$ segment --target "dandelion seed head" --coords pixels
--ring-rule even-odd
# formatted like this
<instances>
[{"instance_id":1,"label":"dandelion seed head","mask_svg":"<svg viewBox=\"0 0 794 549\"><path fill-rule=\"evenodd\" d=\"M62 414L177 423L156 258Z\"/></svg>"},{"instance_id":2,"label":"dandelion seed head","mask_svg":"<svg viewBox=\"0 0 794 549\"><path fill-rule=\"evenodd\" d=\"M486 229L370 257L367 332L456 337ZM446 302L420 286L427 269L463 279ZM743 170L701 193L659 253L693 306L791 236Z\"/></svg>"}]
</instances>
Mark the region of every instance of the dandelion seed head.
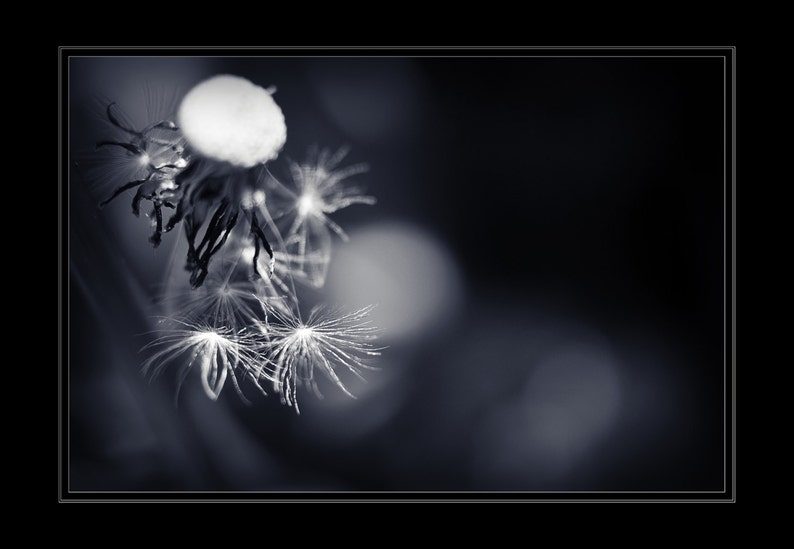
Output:
<instances>
[{"instance_id":1,"label":"dandelion seed head","mask_svg":"<svg viewBox=\"0 0 794 549\"><path fill-rule=\"evenodd\" d=\"M262 345L262 352L269 357L269 368L268 377L272 379L273 387L285 404L297 407L297 386L304 385L319 394L314 372L319 371L347 395L353 398L336 371L344 370L361 378L361 370L369 368L366 362L367 358L379 355L381 350L371 344L378 331L366 320L372 307L368 307L346 314L336 311L325 311L321 308L313 309L307 320L303 321L292 311L268 307L269 319L267 337Z\"/></svg>"},{"instance_id":2,"label":"dandelion seed head","mask_svg":"<svg viewBox=\"0 0 794 549\"><path fill-rule=\"evenodd\" d=\"M174 362L181 362L180 385L192 369L197 368L205 394L214 401L218 398L227 380L231 380L237 392L242 397L238 377L250 380L261 390L260 382L263 380L272 381L263 368L263 362L256 351L256 339L243 331L236 331L224 326L213 326L206 323L195 323L191 321L172 319L179 327L175 329L163 330L163 335L143 348L154 353L143 363L144 372L151 372L154 377L168 364Z\"/></svg>"},{"instance_id":3,"label":"dandelion seed head","mask_svg":"<svg viewBox=\"0 0 794 549\"><path fill-rule=\"evenodd\" d=\"M347 241L347 234L331 217L336 212L354 204L373 205L376 198L364 194L360 188L348 184L347 179L368 170L365 164L338 167L348 152L345 147L335 152L329 150L311 151L307 160L301 163L289 161L291 180L284 185L273 177L267 183L268 209L276 220L283 235L284 246L282 251L289 256L290 271L302 282L316 288L323 287L331 254L332 233Z\"/></svg>"},{"instance_id":4,"label":"dandelion seed head","mask_svg":"<svg viewBox=\"0 0 794 549\"><path fill-rule=\"evenodd\" d=\"M286 126L283 113L269 91L243 78L229 75L219 75L204 81L193 88L184 98L178 112L179 125L187 142L203 156L244 168L249 168L275 159L286 142Z\"/></svg>"},{"instance_id":5,"label":"dandelion seed head","mask_svg":"<svg viewBox=\"0 0 794 549\"><path fill-rule=\"evenodd\" d=\"M251 320L257 317L260 307L255 294L259 293L257 285L240 271L234 271L234 262L226 262L217 270L210 274L200 289L188 290L170 296L171 310L177 311L180 317L203 320L212 326L226 326L234 330L243 328L249 324Z\"/></svg>"}]
</instances>

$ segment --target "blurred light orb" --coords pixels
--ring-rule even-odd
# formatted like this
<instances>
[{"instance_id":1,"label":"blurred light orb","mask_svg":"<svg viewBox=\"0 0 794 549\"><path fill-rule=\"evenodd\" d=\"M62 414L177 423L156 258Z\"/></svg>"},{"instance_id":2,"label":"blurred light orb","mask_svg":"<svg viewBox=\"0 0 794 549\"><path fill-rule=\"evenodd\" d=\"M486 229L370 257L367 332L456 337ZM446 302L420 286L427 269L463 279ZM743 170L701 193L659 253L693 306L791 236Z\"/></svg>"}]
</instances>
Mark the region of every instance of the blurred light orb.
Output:
<instances>
[{"instance_id":1,"label":"blurred light orb","mask_svg":"<svg viewBox=\"0 0 794 549\"><path fill-rule=\"evenodd\" d=\"M275 159L286 142L286 126L283 113L269 91L241 77L229 75L218 75L200 83L190 90L182 101L178 113L178 124L189 145L201 155L239 167L248 168Z\"/></svg>"},{"instance_id":2,"label":"blurred light orb","mask_svg":"<svg viewBox=\"0 0 794 549\"><path fill-rule=\"evenodd\" d=\"M572 462L579 456L595 441L611 428L617 416L620 400L620 381L615 359L606 350L595 345L570 344L564 348L540 361L528 380L523 403L527 428L525 432L535 448L539 449L555 462Z\"/></svg>"},{"instance_id":3,"label":"blurred light orb","mask_svg":"<svg viewBox=\"0 0 794 549\"><path fill-rule=\"evenodd\" d=\"M492 413L481 426L476 440L479 456L477 466L486 469L485 473L492 479L513 480L524 486L528 483L534 488L542 487L564 478L586 463L593 450L615 427L622 401L621 366L610 352L601 345L570 340L527 367L529 371L522 394Z\"/></svg>"},{"instance_id":4,"label":"blurred light orb","mask_svg":"<svg viewBox=\"0 0 794 549\"><path fill-rule=\"evenodd\" d=\"M462 282L456 263L444 246L419 228L405 224L390 222L371 226L352 231L349 243L339 247L330 266L327 282L327 287L332 300L355 307L373 303L377 304L371 314L374 323L381 328L383 342L414 338L428 337L440 330L455 314L462 302Z\"/></svg>"}]
</instances>

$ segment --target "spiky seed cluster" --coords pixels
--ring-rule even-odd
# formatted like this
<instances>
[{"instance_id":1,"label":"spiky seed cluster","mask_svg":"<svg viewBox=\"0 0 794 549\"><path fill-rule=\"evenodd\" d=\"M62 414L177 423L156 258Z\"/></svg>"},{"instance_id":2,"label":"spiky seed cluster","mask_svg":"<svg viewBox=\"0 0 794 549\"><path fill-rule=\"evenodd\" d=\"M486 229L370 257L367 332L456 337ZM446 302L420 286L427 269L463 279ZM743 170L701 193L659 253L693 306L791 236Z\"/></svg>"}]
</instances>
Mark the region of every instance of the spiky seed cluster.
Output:
<instances>
[{"instance_id":1,"label":"spiky seed cluster","mask_svg":"<svg viewBox=\"0 0 794 549\"><path fill-rule=\"evenodd\" d=\"M249 378L258 384L263 374L263 370L253 349L253 340L243 332L234 332L231 328L206 324L198 324L185 321L172 321L181 327L162 330L161 336L145 346L142 350L152 350L153 354L143 362L143 372L156 378L165 366L181 357L187 357L187 362L182 361L176 393L195 364L198 369L202 385L207 396L215 401L224 387L227 378L231 379L237 392L242 395L237 376Z\"/></svg>"},{"instance_id":2,"label":"spiky seed cluster","mask_svg":"<svg viewBox=\"0 0 794 549\"><path fill-rule=\"evenodd\" d=\"M366 364L367 358L380 355L380 350L371 344L378 332L366 318L373 307L369 306L354 312L345 314L340 311L329 311L316 306L305 321L295 315L271 308L272 317L269 323L267 336L262 343L262 348L273 369L270 375L274 390L280 395L283 403L297 407L297 387L304 384L320 395L314 372L318 370L349 396L354 397L346 388L337 371L342 369L362 379L362 370L372 368Z\"/></svg>"},{"instance_id":3,"label":"spiky seed cluster","mask_svg":"<svg viewBox=\"0 0 794 549\"><path fill-rule=\"evenodd\" d=\"M97 149L121 155L133 179L115 188L102 205L133 189L132 212L138 216L144 199L152 204L153 245L159 245L164 235L180 225L189 245L185 264L192 290L178 293L165 301L176 305L175 327L161 330L162 335L144 348L153 353L144 362L144 372L156 376L170 363L180 362L179 387L189 372L197 369L206 395L215 400L229 379L242 398L241 381L247 380L264 393L269 384L285 404L297 407L297 388L304 385L319 393L314 372L320 371L348 395L338 370L360 376L367 359L380 353L371 343L376 331L366 320L370 307L347 314L314 308L306 321L301 316L296 283L322 288L331 256L331 233L347 239L344 230L329 216L352 204L375 204L375 199L345 181L367 169L363 164L340 168L348 149L312 151L304 163L289 161L290 180L282 184L263 164L275 158L287 139L283 115L269 92L239 77L223 75L201 83L186 96L179 110L180 127L170 119L155 120L139 131L130 124L113 102L105 107L105 117L123 138L98 142ZM223 249L224 261L213 261ZM174 212L165 220L164 209Z\"/></svg>"}]
</instances>

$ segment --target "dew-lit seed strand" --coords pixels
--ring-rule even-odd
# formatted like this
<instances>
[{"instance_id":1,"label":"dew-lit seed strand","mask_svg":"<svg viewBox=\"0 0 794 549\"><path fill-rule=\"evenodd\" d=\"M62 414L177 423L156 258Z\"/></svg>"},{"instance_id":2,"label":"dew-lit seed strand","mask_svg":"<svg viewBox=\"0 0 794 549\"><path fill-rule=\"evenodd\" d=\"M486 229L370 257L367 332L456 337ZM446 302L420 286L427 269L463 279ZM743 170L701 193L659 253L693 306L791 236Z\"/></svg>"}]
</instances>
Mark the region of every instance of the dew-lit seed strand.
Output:
<instances>
[{"instance_id":1,"label":"dew-lit seed strand","mask_svg":"<svg viewBox=\"0 0 794 549\"><path fill-rule=\"evenodd\" d=\"M336 166L346 157L350 150L350 146L342 146L332 155L330 155L330 150L326 149L322 152L324 153L318 161L318 164L327 166L329 168L333 168Z\"/></svg>"},{"instance_id":2,"label":"dew-lit seed strand","mask_svg":"<svg viewBox=\"0 0 794 549\"><path fill-rule=\"evenodd\" d=\"M228 370L229 374L228 377L231 381L237 395L246 405L250 405L251 403L245 396L240 386L233 368L229 366ZM258 387L258 384L254 381L254 386ZM250 373L245 373L244 369L244 375L250 375ZM260 391L267 395L260 387Z\"/></svg>"},{"instance_id":3,"label":"dew-lit seed strand","mask_svg":"<svg viewBox=\"0 0 794 549\"><path fill-rule=\"evenodd\" d=\"M161 369L187 351L192 349L192 356L185 366L189 371L197 359L199 361L202 386L209 397L214 399L219 395L225 382L230 377L234 378L232 383L239 387L234 370L239 367L255 384L260 371L256 369L255 360L258 356L254 351L255 340L249 338L244 335L236 335L227 328L208 329L191 321L176 321L190 329L184 330L172 330L167 334L144 346L143 350L163 347L145 361L143 367L145 374L155 365L154 375L158 374ZM181 384L188 372L180 371L179 378Z\"/></svg>"},{"instance_id":4,"label":"dew-lit seed strand","mask_svg":"<svg viewBox=\"0 0 794 549\"><path fill-rule=\"evenodd\" d=\"M319 368L326 376L346 394L351 394L335 371L337 367L343 367L362 380L361 370L368 368L360 355L373 356L378 353L367 344L357 340L357 338L373 335L373 330L366 325L364 335L349 332L359 329L362 318L372 307L344 315L340 315L334 311L326 312L316 306L309 314L309 319L304 325L293 314L280 311L273 311L273 321L269 324L271 340L264 345L265 349L272 349L272 361L277 365L279 382L273 387L282 394L287 404L297 399L296 389L290 380L294 380L295 386L302 379L309 388L314 384L315 369Z\"/></svg>"},{"instance_id":5,"label":"dew-lit seed strand","mask_svg":"<svg viewBox=\"0 0 794 549\"><path fill-rule=\"evenodd\" d=\"M268 281L274 284L279 287L279 289L289 295L291 295L292 290L283 280L279 275L274 273L269 277ZM287 271L286 276L292 278L291 274Z\"/></svg>"},{"instance_id":6,"label":"dew-lit seed strand","mask_svg":"<svg viewBox=\"0 0 794 549\"><path fill-rule=\"evenodd\" d=\"M330 364L326 357L321 353L317 353L317 357L322 363L325 366L324 371L340 389L346 394L352 398L357 398L349 392L337 375L334 370L335 370L334 366Z\"/></svg>"},{"instance_id":7,"label":"dew-lit seed strand","mask_svg":"<svg viewBox=\"0 0 794 549\"><path fill-rule=\"evenodd\" d=\"M296 378L296 368L290 368L289 371L288 376L291 380L291 386L290 399L292 404L295 408L299 414L299 409L297 399L297 389L298 381ZM291 361L294 362L296 358L292 358Z\"/></svg>"},{"instance_id":8,"label":"dew-lit seed strand","mask_svg":"<svg viewBox=\"0 0 794 549\"><path fill-rule=\"evenodd\" d=\"M339 151L332 157L330 151L324 150L310 157L305 163L289 162L291 185L286 186L273 177L268 182L275 192L271 194L273 200L284 204L283 208L275 207L285 231L285 239L296 252L294 265L298 272L304 274L298 278L315 287L323 286L327 271L331 234L337 234L343 241L348 239L347 232L327 215L354 204L374 204L374 198L365 196L356 187L346 188L342 180L367 170L365 165L356 165L338 170L327 164L333 159L337 163L347 151ZM309 253L323 252L324 261L316 263L309 260Z\"/></svg>"},{"instance_id":9,"label":"dew-lit seed strand","mask_svg":"<svg viewBox=\"0 0 794 549\"><path fill-rule=\"evenodd\" d=\"M284 362L284 364L279 366L279 370L276 376L277 382L274 382L274 390L281 394L282 401L286 404L292 404L291 398L292 396L292 392L290 386L294 382L293 375L293 369L294 357L288 354L285 348L280 349L281 358L278 363Z\"/></svg>"},{"instance_id":10,"label":"dew-lit seed strand","mask_svg":"<svg viewBox=\"0 0 794 549\"><path fill-rule=\"evenodd\" d=\"M345 366L352 372L360 377L360 370L358 369L361 365L360 360L346 353L342 350L335 346L326 342L326 346L327 352L336 358L339 362Z\"/></svg>"},{"instance_id":11,"label":"dew-lit seed strand","mask_svg":"<svg viewBox=\"0 0 794 549\"><path fill-rule=\"evenodd\" d=\"M227 322L233 322L237 319L242 320L255 318L257 314L248 304L256 299L252 294L253 288L248 280L234 282L221 282L213 281L211 286L203 294L195 295L195 291L185 294L187 298L181 305L182 314L186 316L199 316L203 313L208 314L213 318L215 325Z\"/></svg>"},{"instance_id":12,"label":"dew-lit seed strand","mask_svg":"<svg viewBox=\"0 0 794 549\"><path fill-rule=\"evenodd\" d=\"M336 223L331 220L327 215L320 213L319 215L325 225L338 235L344 242L348 242L349 238L345 231Z\"/></svg>"},{"instance_id":13,"label":"dew-lit seed strand","mask_svg":"<svg viewBox=\"0 0 794 549\"><path fill-rule=\"evenodd\" d=\"M270 213L263 203L258 206L258 211L262 218L275 236L276 242L282 249L286 249L286 245L278 228ZM287 280L289 284L288 291L288 296L295 305L298 306L298 295L295 285L294 278L291 273L287 272ZM275 255L271 257L271 264L273 267L270 278L272 279L274 274L275 268L274 259L275 261ZM275 180L266 168L262 173L263 176L268 175Z\"/></svg>"},{"instance_id":14,"label":"dew-lit seed strand","mask_svg":"<svg viewBox=\"0 0 794 549\"><path fill-rule=\"evenodd\" d=\"M326 174L325 177L321 177L317 187L321 190L334 188L345 179L368 172L369 170L369 166L365 164L356 164L343 169Z\"/></svg>"},{"instance_id":15,"label":"dew-lit seed strand","mask_svg":"<svg viewBox=\"0 0 794 549\"><path fill-rule=\"evenodd\" d=\"M377 201L374 197L368 196L351 196L353 197L339 198L334 200L334 201L323 206L323 213L328 214L332 214L339 210L356 204L367 205L373 205L377 203Z\"/></svg>"},{"instance_id":16,"label":"dew-lit seed strand","mask_svg":"<svg viewBox=\"0 0 794 549\"><path fill-rule=\"evenodd\" d=\"M366 367L358 357L354 357L337 348L337 347L325 344L327 353L335 358L337 362L345 366L349 370L363 381L364 380L361 374L361 369Z\"/></svg>"},{"instance_id":17,"label":"dew-lit seed strand","mask_svg":"<svg viewBox=\"0 0 794 549\"><path fill-rule=\"evenodd\" d=\"M185 364L180 368L177 379L177 384L174 399L175 406L178 402L178 398L181 388L190 372L194 361L197 355L196 352L191 359L189 363Z\"/></svg>"},{"instance_id":18,"label":"dew-lit seed strand","mask_svg":"<svg viewBox=\"0 0 794 549\"><path fill-rule=\"evenodd\" d=\"M189 332L180 335L174 334L161 338L150 343L143 347L142 350L148 350L160 346L171 345L157 352L144 363L144 371L146 372L152 364L154 364L163 358L174 352L179 350L179 354L190 347L190 341ZM186 339L189 341L188 345L181 345L180 342ZM169 359L162 362L164 363L171 359Z\"/></svg>"}]
</instances>

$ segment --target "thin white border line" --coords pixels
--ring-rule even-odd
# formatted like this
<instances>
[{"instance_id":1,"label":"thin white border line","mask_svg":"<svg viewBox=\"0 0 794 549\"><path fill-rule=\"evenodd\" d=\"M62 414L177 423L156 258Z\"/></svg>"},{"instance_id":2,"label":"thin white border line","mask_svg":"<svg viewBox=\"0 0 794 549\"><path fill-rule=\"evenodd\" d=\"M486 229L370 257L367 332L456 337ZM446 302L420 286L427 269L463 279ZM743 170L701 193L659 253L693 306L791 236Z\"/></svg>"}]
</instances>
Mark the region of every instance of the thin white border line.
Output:
<instances>
[{"instance_id":1,"label":"thin white border line","mask_svg":"<svg viewBox=\"0 0 794 549\"><path fill-rule=\"evenodd\" d=\"M731 133L730 137L731 155L731 240L732 244L731 265L732 278L731 283L731 369L732 389L731 393L732 403L731 415L732 431L731 451L732 455L732 493L734 500L736 496L736 360L735 350L736 346L735 314L736 308L736 216L736 84L736 53L734 48L731 58L731 89L732 93L731 110Z\"/></svg>"},{"instance_id":2,"label":"thin white border line","mask_svg":"<svg viewBox=\"0 0 794 549\"><path fill-rule=\"evenodd\" d=\"M726 313L726 284L727 272L726 265L727 261L726 226L726 215L725 211L727 198L727 193L726 189L727 185L726 150L727 142L726 119L727 94L726 71L726 61L723 57L723 141L722 145L723 159L722 167L723 171L723 284L722 296L723 304L723 324L722 328L723 336L723 365L727 369L727 360L725 347L727 342L726 337L727 320ZM723 369L723 446L723 491L727 491L727 436L726 413L727 409L726 392L727 377Z\"/></svg>"},{"instance_id":3,"label":"thin white border line","mask_svg":"<svg viewBox=\"0 0 794 549\"><path fill-rule=\"evenodd\" d=\"M69 492L77 494L102 494L107 493L156 494L162 493L183 494L211 494L215 493L248 494L359 494L384 493L407 494L423 494L427 493L444 494L592 494L631 494L638 493L661 494L687 494L691 493L706 494L721 494L726 492L715 490L672 490L644 491L640 490L606 491L566 490L553 491L490 490L477 491L473 490L392 490L388 491L366 490L350 491L330 490L326 491L320 490L288 491L240 491L218 490L213 491L207 490L174 490L170 491L142 490L132 490L125 492L118 490L81 490Z\"/></svg>"},{"instance_id":4,"label":"thin white border line","mask_svg":"<svg viewBox=\"0 0 794 549\"><path fill-rule=\"evenodd\" d=\"M67 182L66 195L68 218L68 222L66 238L67 256L71 259L71 228L72 222L71 215L72 211L70 198L72 185L71 176L71 166L67 165ZM68 352L67 361L69 365L66 372L68 416L67 421L71 421L71 396L70 361L72 348L71 344L72 340L71 337L70 322L71 316L69 311L69 317L67 321ZM71 494L71 429L67 429L67 489ZM72 160L71 149L71 112L67 112L67 147L68 161ZM71 109L71 72L70 68L71 58L67 58L67 106ZM68 282L66 290L67 294L67 303L71 304L71 264L67 273L67 278Z\"/></svg>"},{"instance_id":5,"label":"thin white border line","mask_svg":"<svg viewBox=\"0 0 794 549\"><path fill-rule=\"evenodd\" d=\"M591 49L600 50L644 50L648 51L661 50L685 50L689 51L706 50L730 50L735 51L735 46L731 45L713 46L556 46L552 45L542 46L397 46L338 46L328 45L306 46L282 45L278 46L59 46L59 51L66 50L163 50L176 50L180 51L193 50L269 51L288 50L294 51L309 50L318 51L323 50L336 51L340 50L359 51L369 51L376 50L380 51L397 50L424 51L448 51L452 50L481 51L497 50L506 51L583 50Z\"/></svg>"},{"instance_id":6,"label":"thin white border line","mask_svg":"<svg viewBox=\"0 0 794 549\"><path fill-rule=\"evenodd\" d=\"M217 58L224 59L338 59L342 58L377 59L387 58L410 59L435 59L452 58L475 59L546 59L555 58L578 59L625 59L629 58L682 59L725 59L725 55L700 55L696 56L676 55L634 55L612 56L582 55L451 55L421 55L413 56L396 54L394 55L331 55L327 56L309 55L223 55L69 55L68 58L95 59L115 59L119 58L132 59L150 58L165 59L213 59Z\"/></svg>"},{"instance_id":7,"label":"thin white border line","mask_svg":"<svg viewBox=\"0 0 794 549\"><path fill-rule=\"evenodd\" d=\"M727 377L725 372L727 368L726 345L727 310L725 297L727 270L726 213L723 211L723 347L723 428L723 491L697 491L675 490L647 491L477 491L403 491L392 490L388 492L368 491L349 491L345 492L327 491L310 492L306 491L270 491L266 492L244 491L133 491L128 493L145 494L204 494L208 493L257 494L306 494L317 493L328 494L332 493L349 494L390 493L413 493L476 494L481 493L528 494L627 494L639 493L652 494L712 494L727 493L727 429L726 422L727 410L726 389ZM601 59L654 58L662 59L677 58L698 59L723 58L723 210L725 210L727 193L725 188L727 184L725 149L727 145L726 100L727 89L726 74L726 55L691 56L659 55L590 56L584 55L541 55L513 56L509 55L495 56L466 55L454 56L419 56L419 58L469 58L474 59L493 58L516 59L534 58ZM735 272L735 142L733 138L735 133L735 47L696 47L692 48L680 47L658 47L662 49L730 49L732 54L732 72L731 77L732 99L732 127L731 144L732 156L731 160L732 180L731 190L732 198L732 272ZM405 55L384 56L350 56L334 55L326 57L316 55L298 56L276 56L262 55L250 56L216 55L170 56L145 55L139 56L112 56L108 55L96 56L80 56L66 55L67 66L73 58L128 58L143 57L166 58L249 58L253 59L272 58L317 58L324 59L347 58L411 58ZM732 384L732 398L734 406L732 410L732 453L735 454L735 310L735 274L732 278L732 316L731 320L732 338L731 360ZM120 491L72 491L70 487L71 469L67 470L67 494L117 493ZM91 49L91 47L59 47L59 84L63 80L61 49ZM62 180L63 158L59 147L59 203L62 199ZM67 103L71 106L71 72L67 69ZM59 399L59 416L62 408L62 371L59 367ZM68 158L71 158L71 130L70 123L67 127L68 134L67 143ZM67 394L70 409L70 386L68 382L70 362L71 357L67 356ZM735 455L732 461L733 500L735 500ZM67 256L70 256L70 242L71 222L67 228ZM60 330L59 333L59 362L64 357ZM59 111L63 108L62 93L62 86L59 86ZM62 121L63 111L58 121L59 131L59 140L62 134ZM67 441L67 464L69 463L70 447L70 432ZM59 478L62 472L62 452L59 452ZM71 188L71 171L67 171L67 188ZM59 446L62 446L62 424L59 424ZM59 267L63 267L61 247L59 242ZM59 226L63 223L61 208L58 209ZM67 341L71 341L69 321L67 323ZM59 300L59 320L62 320L62 302ZM67 206L71 212L70 195L66 193ZM62 274L59 268L59 288L62 288ZM67 298L71 297L68 283L66 290ZM66 270L67 281L70 281L70 271ZM577 47L560 47L557 49L576 49ZM612 49L609 47L594 47L594 49ZM157 49L129 47L128 49ZM396 49L422 49L394 47ZM598 501L593 498L581 501ZM511 49L507 48L495 47L491 49ZM631 49L629 48L615 47L615 49ZM650 500L654 501L673 501L671 500ZM550 47L541 49L555 49L555 47ZM59 482L59 494L61 489L61 483ZM185 49L202 49L200 47ZM654 49L651 47L639 49ZM237 49L235 46L228 49Z\"/></svg>"},{"instance_id":8,"label":"thin white border line","mask_svg":"<svg viewBox=\"0 0 794 549\"><path fill-rule=\"evenodd\" d=\"M65 421L69 421L68 417L64 418L62 414L63 408L63 383L64 363L63 348L64 344L63 335L63 325L58 332L58 359L59 363L58 374L58 416L59 420L58 437L59 454L58 459L58 469L59 483L58 490L61 497L63 462L63 427ZM58 223L59 231L62 230L64 220L63 205L63 175L64 161L62 151L62 146L58 146L58 201L59 205L58 212ZM59 111L58 124L58 136L59 142L63 137L63 61L59 50L58 59L58 107ZM62 237L59 233L58 252L58 259L59 263L58 272L59 294L63 297L64 266L63 257L63 242ZM63 324L64 299L58 299L58 322ZM70 336L68 320L66 326L67 343ZM70 155L69 143L67 138L67 155ZM68 371L70 358L66 357L66 365ZM69 448L67 443L67 452L66 463L69 463L68 454ZM67 269L65 276L69 281L69 270ZM69 476L67 473L67 490L69 487ZM66 227L67 240L70 228ZM67 304L69 298L67 289Z\"/></svg>"}]
</instances>

